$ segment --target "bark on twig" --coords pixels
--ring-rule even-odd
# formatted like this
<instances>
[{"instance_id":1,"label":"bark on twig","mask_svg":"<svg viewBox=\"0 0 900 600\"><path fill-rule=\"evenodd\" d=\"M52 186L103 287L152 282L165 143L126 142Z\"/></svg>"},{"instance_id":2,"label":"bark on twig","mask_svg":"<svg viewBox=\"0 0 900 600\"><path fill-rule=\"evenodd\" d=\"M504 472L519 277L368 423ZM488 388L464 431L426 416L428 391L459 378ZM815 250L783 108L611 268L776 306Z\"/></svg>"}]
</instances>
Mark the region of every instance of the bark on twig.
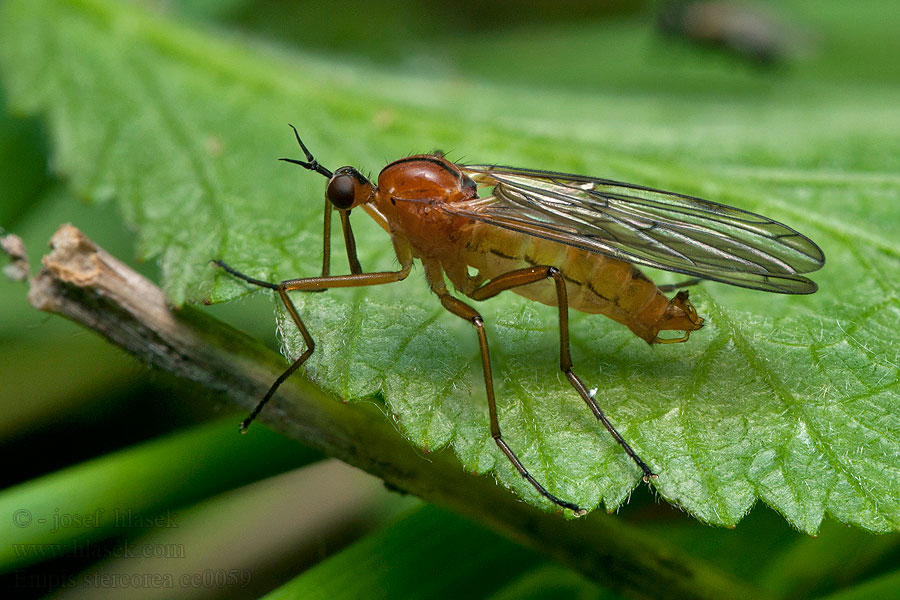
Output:
<instances>
[{"instance_id":1,"label":"bark on twig","mask_svg":"<svg viewBox=\"0 0 900 600\"><path fill-rule=\"evenodd\" d=\"M10 258L10 263L3 267L3 272L10 280L17 281L23 281L27 279L29 274L30 268L27 255L23 241L17 235L10 234L0 236L0 249Z\"/></svg>"},{"instance_id":2,"label":"bark on twig","mask_svg":"<svg viewBox=\"0 0 900 600\"><path fill-rule=\"evenodd\" d=\"M465 515L521 543L537 549L599 582L633 598L760 598L760 593L750 590L701 561L694 560L612 516L596 513L582 519L568 520L538 510L517 500L513 494L497 485L492 478L467 475L449 450L423 457L408 444L376 408L363 403L342 404L297 375L284 385L260 418L268 425L310 446L384 479L388 484ZM44 269L32 280L29 301L37 308L62 315L92 329L151 364L221 392L249 410L285 365L282 358L247 336L193 308L172 309L161 289L98 247L73 226L65 225L51 238L51 253L43 258Z\"/></svg>"}]
</instances>

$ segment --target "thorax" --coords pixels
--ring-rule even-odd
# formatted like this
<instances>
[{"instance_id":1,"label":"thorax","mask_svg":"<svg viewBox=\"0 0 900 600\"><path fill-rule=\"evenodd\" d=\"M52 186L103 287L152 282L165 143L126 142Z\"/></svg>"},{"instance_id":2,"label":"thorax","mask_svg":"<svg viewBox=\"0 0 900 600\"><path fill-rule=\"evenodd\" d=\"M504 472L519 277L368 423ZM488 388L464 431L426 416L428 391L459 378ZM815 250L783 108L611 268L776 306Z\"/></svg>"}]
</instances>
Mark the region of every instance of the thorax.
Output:
<instances>
[{"instance_id":1,"label":"thorax","mask_svg":"<svg viewBox=\"0 0 900 600\"><path fill-rule=\"evenodd\" d=\"M467 229L472 223L467 219L449 214L440 207L444 204L469 201L477 197L477 188L474 182L453 163L440 156L430 155L415 155L391 163L381 171L374 197L375 206L384 217L390 234L408 239L415 257L437 259L442 261L454 259L464 244Z\"/></svg>"}]
</instances>

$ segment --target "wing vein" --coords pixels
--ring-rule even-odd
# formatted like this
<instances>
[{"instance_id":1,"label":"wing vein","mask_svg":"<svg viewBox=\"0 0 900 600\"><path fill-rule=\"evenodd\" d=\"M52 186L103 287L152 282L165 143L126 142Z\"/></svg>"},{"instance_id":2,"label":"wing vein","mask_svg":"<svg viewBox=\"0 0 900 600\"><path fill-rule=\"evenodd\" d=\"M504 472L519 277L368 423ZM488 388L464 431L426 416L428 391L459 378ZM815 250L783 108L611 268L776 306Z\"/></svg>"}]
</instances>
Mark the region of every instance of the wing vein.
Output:
<instances>
[{"instance_id":1,"label":"wing vein","mask_svg":"<svg viewBox=\"0 0 900 600\"><path fill-rule=\"evenodd\" d=\"M819 269L825 263L821 249L807 237L779 222L751 212L693 197L636 185L579 175L492 165L470 165L460 167L483 186L492 186L492 195L469 202L443 206L445 211L481 222L634 263L741 286L782 293L811 293L817 286L801 274Z\"/></svg>"}]
</instances>

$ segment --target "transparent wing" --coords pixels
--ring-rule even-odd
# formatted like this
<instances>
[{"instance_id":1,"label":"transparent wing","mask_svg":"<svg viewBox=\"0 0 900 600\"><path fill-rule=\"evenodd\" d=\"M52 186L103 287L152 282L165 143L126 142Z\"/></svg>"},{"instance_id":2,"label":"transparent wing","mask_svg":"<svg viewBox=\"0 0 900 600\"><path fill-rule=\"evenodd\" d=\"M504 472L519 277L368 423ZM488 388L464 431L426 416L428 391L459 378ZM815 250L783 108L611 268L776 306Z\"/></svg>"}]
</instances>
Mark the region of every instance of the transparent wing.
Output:
<instances>
[{"instance_id":1,"label":"transparent wing","mask_svg":"<svg viewBox=\"0 0 900 600\"><path fill-rule=\"evenodd\" d=\"M743 287L787 294L813 293L817 288L816 284L800 274L818 270L824 263L824 254L816 244L790 227L760 215L693 197L615 181L584 176L493 165L460 165L461 169L477 182L493 186L492 196L465 203L442 205L446 211L497 226L591 251L636 264L663 269Z\"/></svg>"}]
</instances>

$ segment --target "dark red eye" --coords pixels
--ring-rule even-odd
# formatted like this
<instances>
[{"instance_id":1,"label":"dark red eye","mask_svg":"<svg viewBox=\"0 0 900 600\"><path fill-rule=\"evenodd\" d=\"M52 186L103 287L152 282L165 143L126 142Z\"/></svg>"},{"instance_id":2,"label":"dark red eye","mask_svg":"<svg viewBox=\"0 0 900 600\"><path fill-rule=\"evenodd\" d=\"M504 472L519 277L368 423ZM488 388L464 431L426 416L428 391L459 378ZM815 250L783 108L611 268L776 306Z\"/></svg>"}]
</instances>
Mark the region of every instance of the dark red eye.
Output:
<instances>
[{"instance_id":1,"label":"dark red eye","mask_svg":"<svg viewBox=\"0 0 900 600\"><path fill-rule=\"evenodd\" d=\"M337 174L329 182L326 193L328 199L337 209L348 209L352 206L355 196L355 184L353 176L349 174Z\"/></svg>"}]
</instances>

